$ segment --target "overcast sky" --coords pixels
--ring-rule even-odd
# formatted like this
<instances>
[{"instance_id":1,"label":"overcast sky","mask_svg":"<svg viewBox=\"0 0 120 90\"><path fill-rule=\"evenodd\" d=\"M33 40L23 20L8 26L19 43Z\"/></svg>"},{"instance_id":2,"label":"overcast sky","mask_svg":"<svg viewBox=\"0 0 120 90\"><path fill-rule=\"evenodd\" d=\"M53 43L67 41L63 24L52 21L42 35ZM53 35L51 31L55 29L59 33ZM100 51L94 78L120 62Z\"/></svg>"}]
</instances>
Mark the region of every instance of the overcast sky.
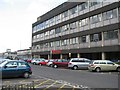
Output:
<instances>
[{"instance_id":1,"label":"overcast sky","mask_svg":"<svg viewBox=\"0 0 120 90\"><path fill-rule=\"evenodd\" d=\"M32 27L32 23L36 22L37 18L37 17L42 15L48 11L52 9L66 1L68 0L0 0L0 53L5 52L7 48L8 49L12 49L10 50L15 51L22 49L28 49L31 45Z\"/></svg>"}]
</instances>

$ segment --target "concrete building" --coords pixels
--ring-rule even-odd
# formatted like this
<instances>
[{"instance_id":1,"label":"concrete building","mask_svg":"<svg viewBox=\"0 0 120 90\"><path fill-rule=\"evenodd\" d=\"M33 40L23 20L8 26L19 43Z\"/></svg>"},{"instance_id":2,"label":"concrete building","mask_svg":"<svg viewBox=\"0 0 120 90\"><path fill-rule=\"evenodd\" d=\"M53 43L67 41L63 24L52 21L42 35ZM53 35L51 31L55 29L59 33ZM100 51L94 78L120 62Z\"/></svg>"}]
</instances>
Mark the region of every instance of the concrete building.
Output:
<instances>
[{"instance_id":1,"label":"concrete building","mask_svg":"<svg viewBox=\"0 0 120 90\"><path fill-rule=\"evenodd\" d=\"M85 2L66 2L53 9L41 16L37 18L37 21L32 24L32 56L34 57L51 58L66 58L81 57L85 57L91 59L120 59L120 8L120 1L116 0L110 1L112 0L100 0L102 2L99 2L99 0L90 0L85 0Z\"/></svg>"},{"instance_id":2,"label":"concrete building","mask_svg":"<svg viewBox=\"0 0 120 90\"><path fill-rule=\"evenodd\" d=\"M17 57L23 59L27 58L31 58L31 47L30 49L26 49L20 50L17 51Z\"/></svg>"}]
</instances>

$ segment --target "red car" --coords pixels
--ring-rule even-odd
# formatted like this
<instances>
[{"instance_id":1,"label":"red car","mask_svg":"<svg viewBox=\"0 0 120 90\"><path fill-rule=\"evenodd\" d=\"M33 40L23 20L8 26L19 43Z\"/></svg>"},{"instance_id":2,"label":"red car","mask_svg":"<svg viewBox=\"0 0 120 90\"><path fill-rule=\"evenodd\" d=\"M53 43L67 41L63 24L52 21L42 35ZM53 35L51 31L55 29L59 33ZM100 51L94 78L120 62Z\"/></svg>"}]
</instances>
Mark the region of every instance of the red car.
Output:
<instances>
[{"instance_id":1,"label":"red car","mask_svg":"<svg viewBox=\"0 0 120 90\"><path fill-rule=\"evenodd\" d=\"M53 62L53 66L54 68L61 67L68 67L68 62L69 64L68 60L64 59L58 59L54 61Z\"/></svg>"},{"instance_id":2,"label":"red car","mask_svg":"<svg viewBox=\"0 0 120 90\"><path fill-rule=\"evenodd\" d=\"M30 63L31 63L32 59L27 59L27 62Z\"/></svg>"},{"instance_id":3,"label":"red car","mask_svg":"<svg viewBox=\"0 0 120 90\"><path fill-rule=\"evenodd\" d=\"M44 60L39 60L41 61L37 64L40 65L46 65L47 62Z\"/></svg>"}]
</instances>

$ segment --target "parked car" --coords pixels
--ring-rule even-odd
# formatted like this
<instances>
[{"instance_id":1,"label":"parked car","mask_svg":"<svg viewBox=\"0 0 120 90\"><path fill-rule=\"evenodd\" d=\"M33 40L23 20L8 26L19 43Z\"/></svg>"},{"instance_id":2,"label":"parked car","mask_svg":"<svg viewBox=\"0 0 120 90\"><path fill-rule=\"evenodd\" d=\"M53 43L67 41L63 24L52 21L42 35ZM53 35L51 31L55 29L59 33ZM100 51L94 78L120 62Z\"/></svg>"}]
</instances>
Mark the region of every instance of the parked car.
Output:
<instances>
[{"instance_id":1,"label":"parked car","mask_svg":"<svg viewBox=\"0 0 120 90\"><path fill-rule=\"evenodd\" d=\"M34 65L39 65L37 64L41 61L40 60L39 58L35 58L30 62Z\"/></svg>"},{"instance_id":2,"label":"parked car","mask_svg":"<svg viewBox=\"0 0 120 90\"><path fill-rule=\"evenodd\" d=\"M49 62L46 63L47 66L52 67L53 65L53 61L55 61L55 59L51 59L47 61Z\"/></svg>"},{"instance_id":3,"label":"parked car","mask_svg":"<svg viewBox=\"0 0 120 90\"><path fill-rule=\"evenodd\" d=\"M109 60L95 60L91 62L88 68L90 71L94 71L98 72L103 71L108 71L115 70L120 71L120 65L116 64L113 62Z\"/></svg>"},{"instance_id":4,"label":"parked car","mask_svg":"<svg viewBox=\"0 0 120 90\"><path fill-rule=\"evenodd\" d=\"M26 62L31 63L32 59L30 58L26 60Z\"/></svg>"},{"instance_id":5,"label":"parked car","mask_svg":"<svg viewBox=\"0 0 120 90\"><path fill-rule=\"evenodd\" d=\"M89 66L91 60L86 58L71 58L68 64L68 68L75 69L73 70L80 69L88 69L88 65Z\"/></svg>"},{"instance_id":6,"label":"parked car","mask_svg":"<svg viewBox=\"0 0 120 90\"><path fill-rule=\"evenodd\" d=\"M68 65L68 60L64 59L55 59L57 60L53 61L53 66L54 68L63 67L67 67Z\"/></svg>"},{"instance_id":7,"label":"parked car","mask_svg":"<svg viewBox=\"0 0 120 90\"><path fill-rule=\"evenodd\" d=\"M40 62L39 60L38 65L43 66L41 65L46 65L46 63L47 63L45 59L40 59Z\"/></svg>"},{"instance_id":8,"label":"parked car","mask_svg":"<svg viewBox=\"0 0 120 90\"><path fill-rule=\"evenodd\" d=\"M8 60L4 61L4 62L0 64L0 71L2 74L1 78L2 77L3 78L16 77L20 77L21 76L25 78L29 78L32 73L31 66L30 68L29 64L23 61L19 60Z\"/></svg>"}]
</instances>

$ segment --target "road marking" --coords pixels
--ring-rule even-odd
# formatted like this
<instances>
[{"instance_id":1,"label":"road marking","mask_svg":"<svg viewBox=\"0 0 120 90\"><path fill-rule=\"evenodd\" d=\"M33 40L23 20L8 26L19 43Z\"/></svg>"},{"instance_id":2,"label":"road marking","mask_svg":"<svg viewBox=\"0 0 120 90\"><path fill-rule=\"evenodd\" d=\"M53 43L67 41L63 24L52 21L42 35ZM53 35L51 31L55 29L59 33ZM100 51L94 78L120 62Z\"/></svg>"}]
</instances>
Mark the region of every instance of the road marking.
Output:
<instances>
[{"instance_id":1,"label":"road marking","mask_svg":"<svg viewBox=\"0 0 120 90\"><path fill-rule=\"evenodd\" d=\"M42 90L46 90L58 82L56 81L47 87Z\"/></svg>"},{"instance_id":2,"label":"road marking","mask_svg":"<svg viewBox=\"0 0 120 90\"><path fill-rule=\"evenodd\" d=\"M35 88L36 88L41 85L48 82L49 81L51 80L49 79L47 80L46 80L35 86Z\"/></svg>"},{"instance_id":3,"label":"road marking","mask_svg":"<svg viewBox=\"0 0 120 90\"><path fill-rule=\"evenodd\" d=\"M61 87L60 86L58 90L61 90L65 85L64 83Z\"/></svg>"},{"instance_id":4,"label":"road marking","mask_svg":"<svg viewBox=\"0 0 120 90\"><path fill-rule=\"evenodd\" d=\"M23 80L18 83L22 83L26 81L24 80Z\"/></svg>"}]
</instances>

